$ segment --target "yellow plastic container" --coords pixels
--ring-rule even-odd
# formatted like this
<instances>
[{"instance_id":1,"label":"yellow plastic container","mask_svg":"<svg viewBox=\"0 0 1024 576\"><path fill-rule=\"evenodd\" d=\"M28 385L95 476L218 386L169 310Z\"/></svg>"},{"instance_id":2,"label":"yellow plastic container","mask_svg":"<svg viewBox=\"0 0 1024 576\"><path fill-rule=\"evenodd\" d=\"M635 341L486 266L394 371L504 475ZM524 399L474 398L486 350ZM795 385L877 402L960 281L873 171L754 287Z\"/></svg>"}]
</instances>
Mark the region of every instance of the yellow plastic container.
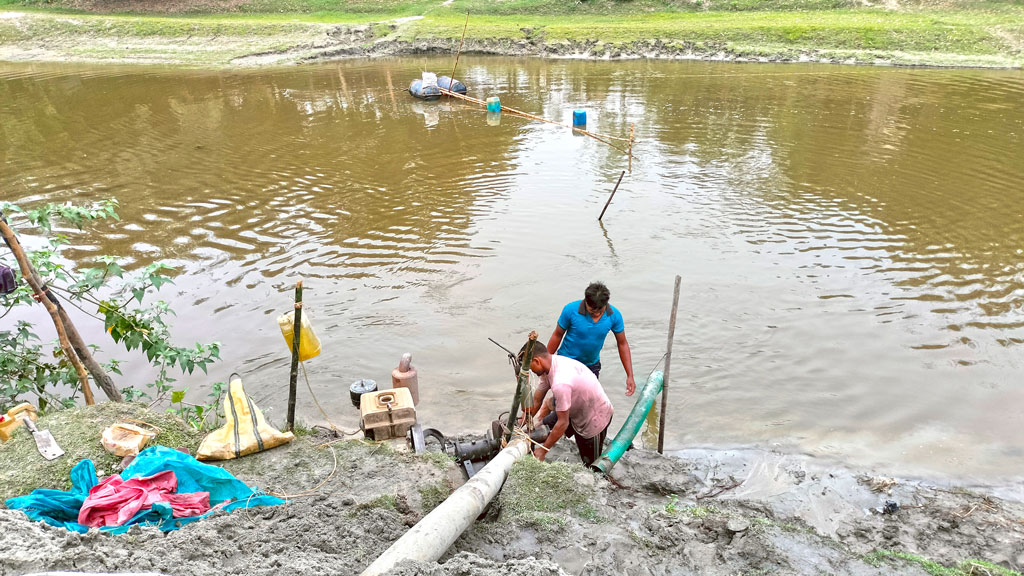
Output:
<instances>
[{"instance_id":1,"label":"yellow plastic container","mask_svg":"<svg viewBox=\"0 0 1024 576\"><path fill-rule=\"evenodd\" d=\"M303 311L301 322L301 327L299 349L299 360L304 361L317 356L321 353L321 343L314 331L307 312ZM283 336L287 344L288 350L291 351L293 344L293 340L295 317L294 311L293 311L278 317L278 323Z\"/></svg>"},{"instance_id":2,"label":"yellow plastic container","mask_svg":"<svg viewBox=\"0 0 1024 576\"><path fill-rule=\"evenodd\" d=\"M0 415L0 441L5 442L9 440L11 436L18 427L24 425L19 415L28 417L35 421L36 419L36 411L34 406L28 403L23 403L9 410L6 414Z\"/></svg>"}]
</instances>

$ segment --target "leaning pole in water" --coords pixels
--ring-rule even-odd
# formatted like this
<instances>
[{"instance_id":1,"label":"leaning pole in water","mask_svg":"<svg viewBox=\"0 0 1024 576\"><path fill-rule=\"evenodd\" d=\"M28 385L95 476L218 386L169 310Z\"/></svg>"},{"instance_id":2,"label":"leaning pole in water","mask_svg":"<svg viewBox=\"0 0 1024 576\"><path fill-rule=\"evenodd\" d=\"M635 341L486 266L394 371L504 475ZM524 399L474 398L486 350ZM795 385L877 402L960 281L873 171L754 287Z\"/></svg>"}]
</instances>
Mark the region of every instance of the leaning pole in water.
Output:
<instances>
[{"instance_id":1,"label":"leaning pole in water","mask_svg":"<svg viewBox=\"0 0 1024 576\"><path fill-rule=\"evenodd\" d=\"M408 560L423 562L433 562L439 559L465 530L471 525L500 490L513 464L527 454L529 444L522 438L512 441L482 469L394 543L379 557L362 572L360 576L378 576L386 573L401 561Z\"/></svg>"},{"instance_id":2,"label":"leaning pole in water","mask_svg":"<svg viewBox=\"0 0 1024 576\"><path fill-rule=\"evenodd\" d=\"M634 438L640 431L652 406L663 386L663 372L655 371L649 377L628 417L611 443L609 447L593 465L593 467L603 473L607 474L630 446Z\"/></svg>"}]
</instances>

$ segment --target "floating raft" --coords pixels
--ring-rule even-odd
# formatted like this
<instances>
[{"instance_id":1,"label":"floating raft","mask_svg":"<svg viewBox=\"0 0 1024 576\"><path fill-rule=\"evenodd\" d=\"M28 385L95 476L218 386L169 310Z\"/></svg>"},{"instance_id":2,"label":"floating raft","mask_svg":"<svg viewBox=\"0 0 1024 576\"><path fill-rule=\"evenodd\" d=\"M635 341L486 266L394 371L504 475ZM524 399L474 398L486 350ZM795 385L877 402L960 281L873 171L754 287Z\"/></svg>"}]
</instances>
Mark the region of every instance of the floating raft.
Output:
<instances>
[{"instance_id":1,"label":"floating raft","mask_svg":"<svg viewBox=\"0 0 1024 576\"><path fill-rule=\"evenodd\" d=\"M423 79L417 79L412 81L409 87L409 93L413 96L420 99L429 101L439 99L441 95L441 89L448 90L463 95L467 94L467 89L466 85L459 81L446 76L441 76L436 78L436 83L425 83Z\"/></svg>"}]
</instances>

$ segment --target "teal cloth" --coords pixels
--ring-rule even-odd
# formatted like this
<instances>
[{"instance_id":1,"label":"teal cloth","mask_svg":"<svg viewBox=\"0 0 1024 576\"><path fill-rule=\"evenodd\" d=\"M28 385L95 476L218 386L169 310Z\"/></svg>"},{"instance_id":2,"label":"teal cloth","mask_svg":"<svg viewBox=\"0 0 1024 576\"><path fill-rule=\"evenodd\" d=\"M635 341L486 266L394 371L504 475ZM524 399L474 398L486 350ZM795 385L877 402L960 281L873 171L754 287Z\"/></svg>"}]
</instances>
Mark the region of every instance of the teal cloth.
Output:
<instances>
[{"instance_id":1,"label":"teal cloth","mask_svg":"<svg viewBox=\"0 0 1024 576\"><path fill-rule=\"evenodd\" d=\"M149 509L141 511L123 525L103 527L99 530L117 534L125 532L133 525L157 526L161 531L171 531L211 515L218 509L228 512L241 507L283 505L283 500L263 493L251 488L222 468L202 463L185 453L162 446L153 446L141 452L121 474L122 479L145 477L168 470L173 471L178 479L178 493L209 492L211 507L217 508L199 516L179 518L173 518L171 507L166 503L156 503ZM82 459L71 471L72 488L68 491L37 489L28 495L9 499L4 503L8 508L22 510L29 518L80 533L86 533L90 528L77 522L79 511L90 490L98 483L94 463L88 459ZM226 502L220 509L215 507Z\"/></svg>"}]
</instances>

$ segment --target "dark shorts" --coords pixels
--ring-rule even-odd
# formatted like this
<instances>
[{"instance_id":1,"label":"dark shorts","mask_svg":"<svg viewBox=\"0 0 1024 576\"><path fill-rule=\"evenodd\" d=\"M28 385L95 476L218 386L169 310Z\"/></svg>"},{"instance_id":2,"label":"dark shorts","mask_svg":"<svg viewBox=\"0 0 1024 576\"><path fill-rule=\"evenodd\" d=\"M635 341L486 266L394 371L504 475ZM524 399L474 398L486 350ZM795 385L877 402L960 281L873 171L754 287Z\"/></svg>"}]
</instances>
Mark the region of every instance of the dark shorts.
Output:
<instances>
[{"instance_id":1,"label":"dark shorts","mask_svg":"<svg viewBox=\"0 0 1024 576\"><path fill-rule=\"evenodd\" d=\"M598 434L592 438L586 439L579 436L570 422L564 436L574 439L580 454L581 459L585 466L590 467L601 455L603 447L611 422ZM557 420L557 413L553 411L543 419L542 423L552 430Z\"/></svg>"},{"instance_id":2,"label":"dark shorts","mask_svg":"<svg viewBox=\"0 0 1024 576\"><path fill-rule=\"evenodd\" d=\"M600 361L599 361L586 367L591 370L595 376L599 378L600 371L602 366Z\"/></svg>"}]
</instances>

